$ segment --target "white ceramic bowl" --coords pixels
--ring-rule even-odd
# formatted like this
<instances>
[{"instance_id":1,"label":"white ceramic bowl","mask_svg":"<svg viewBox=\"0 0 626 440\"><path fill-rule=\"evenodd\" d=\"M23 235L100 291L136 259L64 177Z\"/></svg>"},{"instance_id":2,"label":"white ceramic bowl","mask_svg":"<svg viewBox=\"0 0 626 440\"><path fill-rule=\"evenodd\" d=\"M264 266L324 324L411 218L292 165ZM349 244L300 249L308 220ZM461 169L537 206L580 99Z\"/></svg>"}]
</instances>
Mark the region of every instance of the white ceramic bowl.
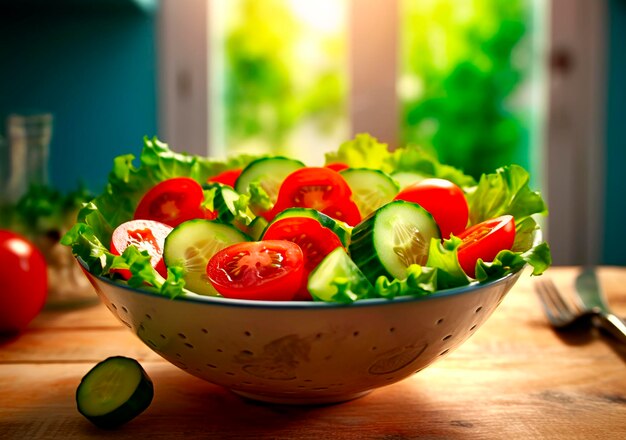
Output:
<instances>
[{"instance_id":1,"label":"white ceramic bowl","mask_svg":"<svg viewBox=\"0 0 626 440\"><path fill-rule=\"evenodd\" d=\"M403 297L392 300L380 299L363 300L347 306L328 303L249 301L197 296L172 299L129 288L106 279L87 274L100 297L110 311L149 347L168 361L191 374L250 398L276 403L309 404L338 402L358 397L374 389L397 382L421 370L458 347L484 323L518 279L521 271L496 281L447 290L423 298Z\"/></svg>"}]
</instances>

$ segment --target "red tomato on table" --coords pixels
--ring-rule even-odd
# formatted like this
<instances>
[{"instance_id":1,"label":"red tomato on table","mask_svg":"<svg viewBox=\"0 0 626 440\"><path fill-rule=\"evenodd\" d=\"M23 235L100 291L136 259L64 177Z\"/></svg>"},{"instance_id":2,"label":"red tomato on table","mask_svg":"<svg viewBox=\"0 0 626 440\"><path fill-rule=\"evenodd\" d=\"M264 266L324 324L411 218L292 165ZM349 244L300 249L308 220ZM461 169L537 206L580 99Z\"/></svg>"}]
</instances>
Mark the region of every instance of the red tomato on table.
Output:
<instances>
[{"instance_id":1,"label":"red tomato on table","mask_svg":"<svg viewBox=\"0 0 626 440\"><path fill-rule=\"evenodd\" d=\"M44 306L47 295L48 284L47 267L43 254L28 240L22 236L6 230L0 230L0 276L2 280L2 287L0 291L0 333L16 333L24 329L34 319Z\"/></svg>"},{"instance_id":2,"label":"red tomato on table","mask_svg":"<svg viewBox=\"0 0 626 440\"><path fill-rule=\"evenodd\" d=\"M114 231L112 235L110 246L111 253L117 255L121 255L130 245L134 245L139 251L147 251L150 256L151 265L156 269L159 274L165 278L167 277L167 270L163 260L163 251L165 238L173 228L166 224L151 220L138 219L126 222L118 226ZM115 271L128 280L131 276L131 271L124 269L120 269Z\"/></svg>"},{"instance_id":3,"label":"red tomato on table","mask_svg":"<svg viewBox=\"0 0 626 440\"><path fill-rule=\"evenodd\" d=\"M466 274L474 278L476 262L480 259L486 262L492 261L501 250L510 250L513 246L515 238L515 224L513 216L509 215L505 215L482 222L467 229L457 236L463 241L457 250L459 263Z\"/></svg>"},{"instance_id":4,"label":"red tomato on table","mask_svg":"<svg viewBox=\"0 0 626 440\"><path fill-rule=\"evenodd\" d=\"M269 222L280 212L291 207L301 207L312 208L338 220L343 221L354 227L362 219L358 208L351 198L351 190L344 178L337 171L324 167L307 167L296 170L286 177L280 187L276 204L265 216Z\"/></svg>"},{"instance_id":5,"label":"red tomato on table","mask_svg":"<svg viewBox=\"0 0 626 440\"><path fill-rule=\"evenodd\" d=\"M466 228L469 216L468 205L462 189L455 184L445 179L433 178L428 178L412 184L401 190L396 196L394 200L402 200L417 203L432 215L440 230L442 238L447 239L451 234L458 235Z\"/></svg>"},{"instance_id":6,"label":"red tomato on table","mask_svg":"<svg viewBox=\"0 0 626 440\"><path fill-rule=\"evenodd\" d=\"M204 193L200 184L191 178L183 177L169 179L159 183L150 189L141 199L135 211L134 219L143 219L154 220L174 227L185 221L197 218L206 218L207 214L201 205L204 200Z\"/></svg>"},{"instance_id":7,"label":"red tomato on table","mask_svg":"<svg viewBox=\"0 0 626 440\"><path fill-rule=\"evenodd\" d=\"M256 242L243 242L234 244L219 251L210 259L206 270L209 280L218 292L226 298L257 300L293 300L301 285L304 272L303 253L299 246L294 243L283 240L264 240Z\"/></svg>"},{"instance_id":8,"label":"red tomato on table","mask_svg":"<svg viewBox=\"0 0 626 440\"><path fill-rule=\"evenodd\" d=\"M306 287L308 276L312 270L316 268L325 256L338 247L343 246L337 235L329 229L323 226L316 220L312 218L302 217L289 217L281 219L270 225L263 235L263 240L286 240L296 243L302 249L304 260L304 268L305 274L302 287L297 294L295 299L300 300L311 300L312 298Z\"/></svg>"}]
</instances>

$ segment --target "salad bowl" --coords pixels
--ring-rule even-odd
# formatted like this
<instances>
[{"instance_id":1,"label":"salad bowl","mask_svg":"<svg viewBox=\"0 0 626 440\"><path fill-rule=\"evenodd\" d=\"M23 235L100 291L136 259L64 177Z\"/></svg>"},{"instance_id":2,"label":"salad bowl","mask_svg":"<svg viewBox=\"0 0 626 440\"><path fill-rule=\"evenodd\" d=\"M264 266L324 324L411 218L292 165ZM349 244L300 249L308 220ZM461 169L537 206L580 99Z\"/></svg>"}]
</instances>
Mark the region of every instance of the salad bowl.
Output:
<instances>
[{"instance_id":1,"label":"salad bowl","mask_svg":"<svg viewBox=\"0 0 626 440\"><path fill-rule=\"evenodd\" d=\"M413 147L392 151L367 135L359 135L326 159L326 167L307 167L300 162L280 156L255 158L239 156L225 162L177 153L157 141L147 140L136 168L132 155L117 157L105 191L82 208L72 229L63 237L106 307L152 350L180 369L249 398L276 403L313 404L345 401L406 378L451 353L487 320L527 266L532 266L532 275L541 275L551 263L549 249L533 216L548 211L540 195L529 188L529 174L519 166L503 167L477 181ZM429 200L413 201L400 181L407 178L421 186L413 196L430 192ZM234 180L214 182L231 176L232 170L240 172Z\"/></svg>"},{"instance_id":2,"label":"salad bowl","mask_svg":"<svg viewBox=\"0 0 626 440\"><path fill-rule=\"evenodd\" d=\"M493 312L518 279L521 271L495 281L442 291L429 296L363 300L350 305L316 302L295 302L252 301L190 295L172 300L159 295L117 284L106 278L86 273L105 306L148 347L175 366L197 377L227 388L245 397L266 402L289 404L315 404L340 402L356 398L376 389L405 379L452 352L480 328Z\"/></svg>"}]
</instances>

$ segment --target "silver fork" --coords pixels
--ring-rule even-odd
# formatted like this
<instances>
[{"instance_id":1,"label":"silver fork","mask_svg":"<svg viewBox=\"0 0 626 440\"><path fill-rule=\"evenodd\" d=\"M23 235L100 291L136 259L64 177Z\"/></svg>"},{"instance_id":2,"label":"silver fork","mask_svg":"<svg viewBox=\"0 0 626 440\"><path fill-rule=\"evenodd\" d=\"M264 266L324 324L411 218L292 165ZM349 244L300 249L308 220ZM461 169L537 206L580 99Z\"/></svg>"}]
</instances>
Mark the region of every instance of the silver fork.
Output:
<instances>
[{"instance_id":1,"label":"silver fork","mask_svg":"<svg viewBox=\"0 0 626 440\"><path fill-rule=\"evenodd\" d=\"M551 279L547 278L543 278L535 282L535 288L549 322L555 328L561 330L567 330L577 328L585 328L591 326L593 318L599 314L594 310L581 310L579 307L565 299Z\"/></svg>"}]
</instances>

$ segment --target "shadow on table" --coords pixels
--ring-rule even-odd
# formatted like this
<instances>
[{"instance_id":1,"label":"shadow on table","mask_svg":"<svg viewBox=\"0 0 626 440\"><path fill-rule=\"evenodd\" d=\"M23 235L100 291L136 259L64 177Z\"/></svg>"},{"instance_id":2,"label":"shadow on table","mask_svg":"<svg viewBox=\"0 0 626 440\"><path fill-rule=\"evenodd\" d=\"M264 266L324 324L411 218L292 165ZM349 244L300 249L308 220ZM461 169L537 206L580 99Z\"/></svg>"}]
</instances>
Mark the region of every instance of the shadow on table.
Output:
<instances>
[{"instance_id":1,"label":"shadow on table","mask_svg":"<svg viewBox=\"0 0 626 440\"><path fill-rule=\"evenodd\" d=\"M606 343L613 351L617 355L626 363L626 344L623 343L614 338L611 334L601 329L591 328L587 325L583 325L566 330L558 330L552 329L556 336L565 344L573 346L580 346L589 344L600 339L602 343Z\"/></svg>"}]
</instances>

